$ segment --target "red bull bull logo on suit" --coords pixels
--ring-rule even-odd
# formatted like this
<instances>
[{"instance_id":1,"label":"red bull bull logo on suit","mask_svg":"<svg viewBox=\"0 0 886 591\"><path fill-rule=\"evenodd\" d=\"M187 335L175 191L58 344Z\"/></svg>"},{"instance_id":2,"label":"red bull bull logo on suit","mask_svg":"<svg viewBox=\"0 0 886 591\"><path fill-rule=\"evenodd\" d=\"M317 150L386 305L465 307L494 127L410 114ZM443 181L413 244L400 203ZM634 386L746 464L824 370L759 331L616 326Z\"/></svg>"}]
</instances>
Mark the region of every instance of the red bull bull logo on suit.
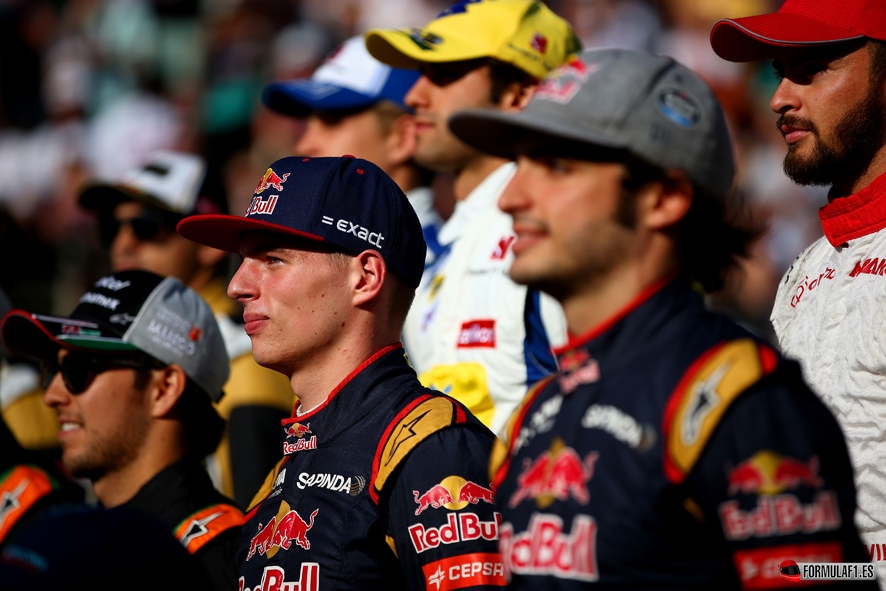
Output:
<instances>
[{"instance_id":1,"label":"red bull bull logo on suit","mask_svg":"<svg viewBox=\"0 0 886 591\"><path fill-rule=\"evenodd\" d=\"M514 508L527 499L535 499L538 507L543 509L549 506L556 500L565 501L571 497L581 504L588 504L590 497L586 483L593 477L594 466L599 456L598 451L591 452L582 460L573 448L567 447L561 438L557 437L553 441L550 449L540 454L536 460L528 464L517 478L517 488L508 502L508 506Z\"/></svg>"},{"instance_id":2,"label":"red bull bull logo on suit","mask_svg":"<svg viewBox=\"0 0 886 591\"><path fill-rule=\"evenodd\" d=\"M315 518L318 513L319 509L314 510L311 514L307 523L295 510L291 510L289 505L286 501L282 501L276 516L263 525L259 524L258 532L252 538L246 560L250 560L255 555L264 555L271 559L279 550L290 550L293 542L298 546L306 550L310 550L310 542L307 537L309 530L313 527Z\"/></svg>"},{"instance_id":3,"label":"red bull bull logo on suit","mask_svg":"<svg viewBox=\"0 0 886 591\"><path fill-rule=\"evenodd\" d=\"M443 479L440 483L435 485L423 494L416 490L413 491L418 507L415 512L416 517L429 508L438 509L442 507L451 510L459 510L470 504L476 504L481 501L494 505L493 495L491 489L454 475Z\"/></svg>"}]
</instances>

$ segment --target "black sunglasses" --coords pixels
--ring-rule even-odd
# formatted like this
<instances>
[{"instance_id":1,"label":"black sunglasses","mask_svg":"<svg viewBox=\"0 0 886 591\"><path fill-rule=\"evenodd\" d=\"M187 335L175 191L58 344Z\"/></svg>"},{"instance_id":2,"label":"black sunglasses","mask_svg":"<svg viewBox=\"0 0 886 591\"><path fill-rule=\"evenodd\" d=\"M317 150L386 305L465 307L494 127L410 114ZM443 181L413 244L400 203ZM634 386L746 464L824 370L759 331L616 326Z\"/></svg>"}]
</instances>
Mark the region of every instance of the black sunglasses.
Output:
<instances>
[{"instance_id":1,"label":"black sunglasses","mask_svg":"<svg viewBox=\"0 0 886 591\"><path fill-rule=\"evenodd\" d=\"M178 220L152 211L146 211L136 217L121 219L116 219L111 216L105 216L100 220L99 227L102 242L106 245L110 245L114 240L122 227L126 224L130 226L135 237L141 241L152 242L162 242L169 238L175 231L175 226Z\"/></svg>"},{"instance_id":2,"label":"black sunglasses","mask_svg":"<svg viewBox=\"0 0 886 591\"><path fill-rule=\"evenodd\" d=\"M420 73L438 87L444 87L457 81L472 71L484 65L488 65L489 61L485 58L474 59L454 62L444 62L440 63L432 62L422 63L420 66Z\"/></svg>"},{"instance_id":3,"label":"black sunglasses","mask_svg":"<svg viewBox=\"0 0 886 591\"><path fill-rule=\"evenodd\" d=\"M97 375L107 370L124 368L145 370L146 369L158 369L164 366L159 362L144 355L132 356L118 356L114 355L98 356L92 356L80 353L70 353L64 357L60 363L56 361L45 361L43 365L44 379L44 388L48 386L56 374L60 372L66 388L72 394L79 394L85 392Z\"/></svg>"}]
</instances>

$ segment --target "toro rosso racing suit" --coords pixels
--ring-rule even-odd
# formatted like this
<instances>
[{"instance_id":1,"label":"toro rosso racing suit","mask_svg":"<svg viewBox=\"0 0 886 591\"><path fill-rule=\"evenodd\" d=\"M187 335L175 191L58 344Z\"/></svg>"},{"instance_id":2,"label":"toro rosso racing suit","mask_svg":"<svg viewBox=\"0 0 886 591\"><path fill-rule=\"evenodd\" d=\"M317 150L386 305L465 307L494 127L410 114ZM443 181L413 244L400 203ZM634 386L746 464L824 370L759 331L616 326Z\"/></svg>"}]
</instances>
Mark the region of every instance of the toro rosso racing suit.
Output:
<instances>
[{"instance_id":1,"label":"toro rosso racing suit","mask_svg":"<svg viewBox=\"0 0 886 591\"><path fill-rule=\"evenodd\" d=\"M681 279L655 284L614 318L558 351L560 372L532 389L507 427L508 441L497 445L492 457L495 497L503 517L499 546L512 589L575 589L595 582L602 588L669 589L766 589L799 584L779 576L781 562L867 562L851 517L856 503L852 472L840 430L832 415L803 384L799 368L727 318L706 311L701 298Z\"/></svg>"},{"instance_id":2,"label":"toro rosso racing suit","mask_svg":"<svg viewBox=\"0 0 886 591\"><path fill-rule=\"evenodd\" d=\"M886 586L886 466L883 459L883 450L886 443L886 339L881 312L886 293L886 174L857 194L833 200L819 211L825 235L800 255L787 272L779 288L771 319L784 354L800 360L806 380L835 415L844 431L855 471L858 494L858 509L855 518L871 559L876 562L880 583Z\"/></svg>"},{"instance_id":3,"label":"toro rosso racing suit","mask_svg":"<svg viewBox=\"0 0 886 591\"><path fill-rule=\"evenodd\" d=\"M503 568L497 549L499 517L495 510L487 469L494 435L456 401L421 387L399 344L383 348L350 374L320 407L283 421L284 457L270 475L246 515L240 554L240 591L352 589L426 589L435 591L490 588L504 586Z\"/></svg>"}]
</instances>

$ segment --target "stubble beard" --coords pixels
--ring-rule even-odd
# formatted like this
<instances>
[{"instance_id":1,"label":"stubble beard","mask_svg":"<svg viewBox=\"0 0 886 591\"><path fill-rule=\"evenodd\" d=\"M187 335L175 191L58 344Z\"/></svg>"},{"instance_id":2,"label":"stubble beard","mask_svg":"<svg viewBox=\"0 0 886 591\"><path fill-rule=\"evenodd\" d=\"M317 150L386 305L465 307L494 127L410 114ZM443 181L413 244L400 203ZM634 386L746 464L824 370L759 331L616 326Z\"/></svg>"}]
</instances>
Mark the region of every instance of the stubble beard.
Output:
<instances>
[{"instance_id":1,"label":"stubble beard","mask_svg":"<svg viewBox=\"0 0 886 591\"><path fill-rule=\"evenodd\" d=\"M879 86L872 83L867 96L848 111L834 128L833 142L827 143L812 122L804 119L781 116L777 123L779 130L784 123L809 129L815 141L810 155L803 157L798 152L799 144L790 144L783 163L784 173L797 185L829 186L858 178L867 170L876 154L886 142L886 106L881 96L874 90Z\"/></svg>"},{"instance_id":2,"label":"stubble beard","mask_svg":"<svg viewBox=\"0 0 886 591\"><path fill-rule=\"evenodd\" d=\"M63 450L62 461L67 471L76 478L84 478L94 482L133 463L137 458L146 438L149 426L149 420L145 416L141 419L127 422L114 436L87 442L86 448L78 456L71 456Z\"/></svg>"}]
</instances>

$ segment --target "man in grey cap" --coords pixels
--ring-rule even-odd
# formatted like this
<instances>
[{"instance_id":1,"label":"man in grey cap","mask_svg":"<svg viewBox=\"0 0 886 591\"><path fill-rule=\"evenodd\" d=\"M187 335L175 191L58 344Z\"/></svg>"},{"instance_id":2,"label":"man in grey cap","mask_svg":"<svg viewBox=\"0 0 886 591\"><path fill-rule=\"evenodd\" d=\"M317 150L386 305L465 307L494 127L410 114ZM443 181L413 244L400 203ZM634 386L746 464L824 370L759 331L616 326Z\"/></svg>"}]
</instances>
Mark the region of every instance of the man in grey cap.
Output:
<instances>
[{"instance_id":1,"label":"man in grey cap","mask_svg":"<svg viewBox=\"0 0 886 591\"><path fill-rule=\"evenodd\" d=\"M216 491L200 462L217 447L225 424L211 404L221 399L230 368L220 330L207 303L195 292L176 279L136 269L103 277L82 298L70 317L60 318L13 310L4 317L0 329L8 350L43 362L51 379L43 400L58 413L63 465L73 476L90 480L99 501L106 507L124 506L156 515L189 552L204 565L216 589L236 589L236 566L234 560L243 513L227 498Z\"/></svg>"},{"instance_id":2,"label":"man in grey cap","mask_svg":"<svg viewBox=\"0 0 886 591\"><path fill-rule=\"evenodd\" d=\"M449 121L455 136L480 150L517 160L517 174L497 202L512 217L516 238L511 278L545 291L562 303L573 339L558 352L560 373L533 388L509 423L505 440L492 455L493 488L502 517L500 548L511 588L577 588L588 583L637 588L763 589L777 586L803 562L863 562L867 558L851 519L856 497L845 444L836 421L804 384L797 365L727 318L707 311L699 291L716 291L736 259L745 255L755 232L731 220L729 200L735 167L724 115L711 90L693 73L670 58L629 50L585 51L548 75L522 114L477 110L462 112ZM874 569L867 563L858 573L872 579Z\"/></svg>"}]
</instances>

